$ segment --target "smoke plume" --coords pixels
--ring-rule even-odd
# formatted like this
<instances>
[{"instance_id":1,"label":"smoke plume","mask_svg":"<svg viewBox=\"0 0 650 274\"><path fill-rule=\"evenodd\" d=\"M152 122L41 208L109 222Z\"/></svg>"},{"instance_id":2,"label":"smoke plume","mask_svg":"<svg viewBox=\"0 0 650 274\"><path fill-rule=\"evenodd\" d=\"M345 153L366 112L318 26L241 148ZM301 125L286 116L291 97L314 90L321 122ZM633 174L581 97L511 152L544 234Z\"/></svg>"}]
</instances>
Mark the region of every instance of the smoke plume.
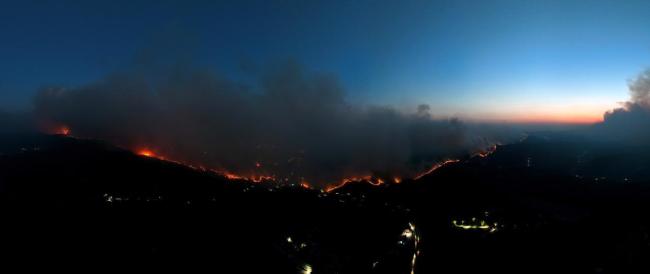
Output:
<instances>
[{"instance_id":1,"label":"smoke plume","mask_svg":"<svg viewBox=\"0 0 650 274\"><path fill-rule=\"evenodd\" d=\"M631 97L630 101L624 103L622 107L605 113L603 122L596 125L593 132L596 138L610 142L624 143L628 145L639 146L650 146L650 69L643 71L636 79L629 82L629 88Z\"/></svg>"},{"instance_id":2,"label":"smoke plume","mask_svg":"<svg viewBox=\"0 0 650 274\"><path fill-rule=\"evenodd\" d=\"M119 73L92 84L76 88L45 88L34 99L35 113L43 128L51 131L63 126L68 127L74 136L106 140L133 150L147 149L166 158L247 176L273 176L279 181L294 182L307 181L319 187L351 176L410 177L439 161L481 150L510 135L486 125L467 124L455 119L433 119L428 105L422 105L409 114L387 106L369 106L355 105L345 101L345 92L334 77L310 72L295 64L287 64L260 78L257 85L246 85L201 69L177 69L160 77L150 77L145 73L134 71Z\"/></svg>"}]
</instances>

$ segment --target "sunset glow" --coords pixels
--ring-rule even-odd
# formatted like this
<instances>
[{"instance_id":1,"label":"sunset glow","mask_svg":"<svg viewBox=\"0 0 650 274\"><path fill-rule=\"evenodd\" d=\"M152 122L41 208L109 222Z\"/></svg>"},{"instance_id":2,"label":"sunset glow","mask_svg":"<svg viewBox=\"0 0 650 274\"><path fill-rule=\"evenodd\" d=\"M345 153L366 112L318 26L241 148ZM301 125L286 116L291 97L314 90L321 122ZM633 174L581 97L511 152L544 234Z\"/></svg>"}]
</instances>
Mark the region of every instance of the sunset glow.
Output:
<instances>
[{"instance_id":1,"label":"sunset glow","mask_svg":"<svg viewBox=\"0 0 650 274\"><path fill-rule=\"evenodd\" d=\"M483 122L527 123L532 124L550 123L563 124L591 124L603 121L603 116L605 112L621 107L621 103L624 99L624 97L620 99L611 99L611 101L599 100L580 102L524 102L520 103L512 101L496 102L490 102L480 107L474 112L469 112L466 116L468 120L473 120Z\"/></svg>"}]
</instances>

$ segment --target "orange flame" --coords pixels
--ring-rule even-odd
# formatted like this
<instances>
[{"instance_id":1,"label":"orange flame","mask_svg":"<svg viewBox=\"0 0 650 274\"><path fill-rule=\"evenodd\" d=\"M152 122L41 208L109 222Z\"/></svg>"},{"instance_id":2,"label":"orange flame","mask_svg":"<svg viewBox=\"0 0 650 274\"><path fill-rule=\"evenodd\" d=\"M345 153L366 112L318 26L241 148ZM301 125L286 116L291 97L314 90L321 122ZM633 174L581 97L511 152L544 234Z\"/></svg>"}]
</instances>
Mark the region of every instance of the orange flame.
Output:
<instances>
[{"instance_id":1,"label":"orange flame","mask_svg":"<svg viewBox=\"0 0 650 274\"><path fill-rule=\"evenodd\" d=\"M266 182L277 182L288 181L288 178L278 180L275 176L261 175L245 175L233 173L225 170L221 170L206 168L202 166L196 166L189 163L168 159L160 155L151 149L144 147L145 148L136 149L134 153L145 157L154 158L182 165L196 170L213 172L222 176L230 180L237 180L257 183ZM353 182L364 182L374 186L385 185L384 179L378 177L374 177L370 175L365 176L344 178L338 182L327 186L323 189L326 192L331 192ZM439 163L434 164L431 168L413 177L415 181L425 176L446 165L461 161L457 159L450 159ZM498 144L492 146L485 151L482 151L472 155L472 157L479 157L483 158L488 156L496 151ZM70 128L66 126L60 126L54 133L67 136L71 133ZM312 185L305 181L300 181L299 186L306 189L313 189ZM393 177L391 182L398 184L402 182L402 178L398 177ZM259 162L255 162L255 168L261 168L262 164Z\"/></svg>"},{"instance_id":2,"label":"orange flame","mask_svg":"<svg viewBox=\"0 0 650 274\"><path fill-rule=\"evenodd\" d=\"M156 154L152 151L148 149L142 149L137 152L138 156L139 155L147 157L156 158Z\"/></svg>"},{"instance_id":3,"label":"orange flame","mask_svg":"<svg viewBox=\"0 0 650 274\"><path fill-rule=\"evenodd\" d=\"M384 180L380 178L374 178L371 176L364 176L362 177L355 177L345 178L343 179L339 182L325 187L324 191L327 192L331 192L344 186L348 184L349 183L361 182L365 182L373 186L379 186L385 184Z\"/></svg>"},{"instance_id":4,"label":"orange flame","mask_svg":"<svg viewBox=\"0 0 650 274\"><path fill-rule=\"evenodd\" d=\"M145 148L137 151L137 154L143 156L167 161L187 166L193 169L205 171L210 171L225 177L226 179L243 181L255 183L268 182L276 182L277 180L275 176L260 175L244 175L222 170L212 169L207 169L201 165L197 167L187 163L176 161L166 159L166 158L156 154L153 150ZM344 178L338 182L327 186L323 190L326 192L332 192L350 183L364 182L374 186L380 186L385 184L384 178L374 177L370 175L363 176ZM431 168L413 177L415 181L427 175L444 166L461 161L457 159L449 159L442 162L434 164ZM497 150L497 144L484 151L472 155L472 157L478 157L485 158ZM307 181L302 181L299 186L306 189L314 189ZM402 182L402 178L398 177L393 177L392 180L396 185ZM255 162L255 167L260 169L261 165L260 162Z\"/></svg>"},{"instance_id":5,"label":"orange flame","mask_svg":"<svg viewBox=\"0 0 650 274\"><path fill-rule=\"evenodd\" d=\"M233 180L238 180L251 182L256 183L258 183L270 181L276 181L276 178L273 176L257 175L253 175L247 176L236 174L231 172L214 170L214 169L210 171L212 171L225 177L228 179Z\"/></svg>"},{"instance_id":6,"label":"orange flame","mask_svg":"<svg viewBox=\"0 0 650 274\"><path fill-rule=\"evenodd\" d=\"M495 152L497 148L498 144L496 144L492 146L485 151L482 151L475 154L472 156L477 156L483 158L484 158Z\"/></svg>"},{"instance_id":7,"label":"orange flame","mask_svg":"<svg viewBox=\"0 0 650 274\"><path fill-rule=\"evenodd\" d=\"M228 171L213 169L206 168L200 165L194 165L190 163L174 160L172 160L160 155L153 150L148 148L143 148L136 150L136 154L149 158L153 158L185 166L195 170L206 171L213 172L222 176L230 180L237 180L258 183L270 181L276 181L276 178L273 176L259 175L247 175L236 174ZM255 166L261 166L258 162Z\"/></svg>"},{"instance_id":8,"label":"orange flame","mask_svg":"<svg viewBox=\"0 0 650 274\"><path fill-rule=\"evenodd\" d=\"M417 180L429 174L442 167L452 163L456 163L460 161L461 160L455 159L444 160L443 162L434 164L430 169L414 177L414 180Z\"/></svg>"},{"instance_id":9,"label":"orange flame","mask_svg":"<svg viewBox=\"0 0 650 274\"><path fill-rule=\"evenodd\" d=\"M70 130L69 127L65 126L64 126L60 127L60 128L56 130L56 134L64 135L66 136L70 134Z\"/></svg>"}]
</instances>

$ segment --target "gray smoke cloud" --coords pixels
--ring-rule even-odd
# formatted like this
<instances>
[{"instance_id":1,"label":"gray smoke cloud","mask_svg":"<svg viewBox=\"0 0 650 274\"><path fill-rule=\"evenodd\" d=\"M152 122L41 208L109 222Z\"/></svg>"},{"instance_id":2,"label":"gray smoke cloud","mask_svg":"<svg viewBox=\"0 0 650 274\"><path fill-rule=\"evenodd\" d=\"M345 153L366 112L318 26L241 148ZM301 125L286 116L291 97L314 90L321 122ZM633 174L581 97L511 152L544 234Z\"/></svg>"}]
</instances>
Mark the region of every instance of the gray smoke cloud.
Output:
<instances>
[{"instance_id":1,"label":"gray smoke cloud","mask_svg":"<svg viewBox=\"0 0 650 274\"><path fill-rule=\"evenodd\" d=\"M464 123L457 119L433 119L429 105L422 105L409 114L388 106L353 105L345 100L345 92L334 77L307 71L297 64L290 63L279 67L259 79L259 85L246 85L205 70L185 67L153 78L138 69L116 74L95 83L76 88L47 88L40 91L34 100L35 114L44 129L50 130L66 125L75 136L100 139L134 150L147 148L167 158L244 175L273 176L280 181L295 182L305 180L317 186L323 186L345 177L374 175L385 178L389 176L410 177L439 161L472 153L519 136L494 126Z\"/></svg>"},{"instance_id":2,"label":"gray smoke cloud","mask_svg":"<svg viewBox=\"0 0 650 274\"><path fill-rule=\"evenodd\" d=\"M631 102L627 104L635 104L643 106L647 108L650 107L650 69L646 69L645 71L639 74L637 78L630 83L629 87L631 95Z\"/></svg>"},{"instance_id":3,"label":"gray smoke cloud","mask_svg":"<svg viewBox=\"0 0 650 274\"><path fill-rule=\"evenodd\" d=\"M622 107L605 113L603 122L596 125L591 133L597 138L610 142L624 143L629 145L638 146L650 146L650 68L637 75L639 77L629 82L630 97L630 101L624 103Z\"/></svg>"}]
</instances>

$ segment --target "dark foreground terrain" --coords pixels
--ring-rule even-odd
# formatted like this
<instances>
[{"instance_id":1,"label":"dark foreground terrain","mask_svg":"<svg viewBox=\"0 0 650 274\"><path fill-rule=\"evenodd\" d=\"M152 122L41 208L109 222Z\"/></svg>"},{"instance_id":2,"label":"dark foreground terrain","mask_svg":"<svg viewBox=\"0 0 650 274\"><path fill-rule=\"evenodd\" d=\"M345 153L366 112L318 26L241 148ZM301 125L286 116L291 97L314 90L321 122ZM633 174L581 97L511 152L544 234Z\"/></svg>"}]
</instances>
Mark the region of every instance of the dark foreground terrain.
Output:
<instances>
[{"instance_id":1,"label":"dark foreground terrain","mask_svg":"<svg viewBox=\"0 0 650 274\"><path fill-rule=\"evenodd\" d=\"M215 173L195 170L178 164L135 155L102 142L36 134L7 134L0 136L0 215L2 219L2 251L5 260L26 267L78 267L91 263L95 269L135 267L146 269L181 268L188 272L209 270L218 273L632 273L649 273L650 266L650 155L639 148L592 143L570 135L540 133L516 144L502 146L486 157L474 156L445 166L420 179L376 187L363 182L348 185L329 193L292 186L282 186L228 180Z\"/></svg>"}]
</instances>

